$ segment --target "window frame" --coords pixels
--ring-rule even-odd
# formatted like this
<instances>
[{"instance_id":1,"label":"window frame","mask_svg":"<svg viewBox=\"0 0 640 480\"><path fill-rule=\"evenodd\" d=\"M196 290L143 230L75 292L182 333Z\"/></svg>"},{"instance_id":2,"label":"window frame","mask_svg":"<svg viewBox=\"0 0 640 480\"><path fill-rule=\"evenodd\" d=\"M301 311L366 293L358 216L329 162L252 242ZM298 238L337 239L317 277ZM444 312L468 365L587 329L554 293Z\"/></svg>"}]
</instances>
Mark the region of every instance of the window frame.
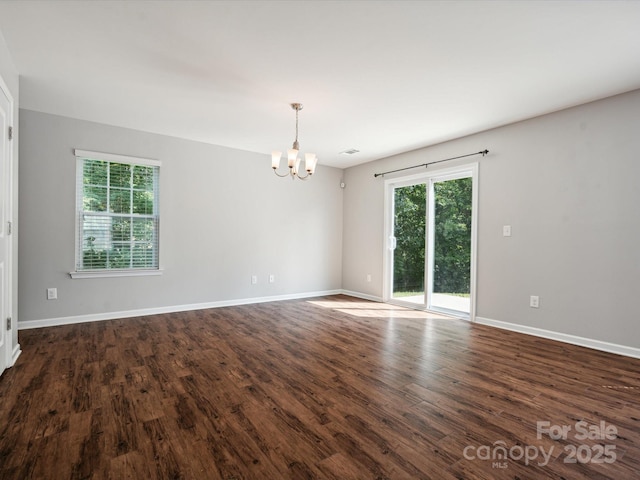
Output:
<instances>
[{"instance_id":1,"label":"window frame","mask_svg":"<svg viewBox=\"0 0 640 480\"><path fill-rule=\"evenodd\" d=\"M160 239L159 190L161 162L159 160L77 149L73 149L76 160L76 191L75 220L75 239L74 243L75 253L75 268L70 274L71 278L92 278L138 276L162 275L162 270L160 266ZM157 266L149 268L123 268L79 269L83 259L82 244L80 236L81 231L80 218L84 214L82 192L84 176L84 160L92 160L131 165L157 167L157 183L154 183L154 203L155 211L153 215L155 225ZM132 218L133 213L127 215Z\"/></svg>"}]
</instances>

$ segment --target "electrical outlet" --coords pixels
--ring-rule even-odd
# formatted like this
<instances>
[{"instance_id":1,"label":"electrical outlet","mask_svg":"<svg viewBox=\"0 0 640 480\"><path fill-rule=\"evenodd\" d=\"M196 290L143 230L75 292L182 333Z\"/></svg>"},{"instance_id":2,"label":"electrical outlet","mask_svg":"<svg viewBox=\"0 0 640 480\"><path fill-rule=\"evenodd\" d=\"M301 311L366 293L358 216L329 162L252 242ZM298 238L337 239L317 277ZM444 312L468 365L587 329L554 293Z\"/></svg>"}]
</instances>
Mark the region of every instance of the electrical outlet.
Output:
<instances>
[{"instance_id":1,"label":"electrical outlet","mask_svg":"<svg viewBox=\"0 0 640 480\"><path fill-rule=\"evenodd\" d=\"M253 275L251 278L251 284L253 284L254 285L258 283L258 279L257 275Z\"/></svg>"},{"instance_id":2,"label":"electrical outlet","mask_svg":"<svg viewBox=\"0 0 640 480\"><path fill-rule=\"evenodd\" d=\"M371 274L367 274L366 279L367 282L371 282L372 280L372 276Z\"/></svg>"},{"instance_id":3,"label":"electrical outlet","mask_svg":"<svg viewBox=\"0 0 640 480\"><path fill-rule=\"evenodd\" d=\"M57 299L57 288L47 288L47 298L48 300L52 300Z\"/></svg>"},{"instance_id":4,"label":"electrical outlet","mask_svg":"<svg viewBox=\"0 0 640 480\"><path fill-rule=\"evenodd\" d=\"M532 296L534 295L530 296L530 307L533 308L539 308L539 297L537 296Z\"/></svg>"}]
</instances>

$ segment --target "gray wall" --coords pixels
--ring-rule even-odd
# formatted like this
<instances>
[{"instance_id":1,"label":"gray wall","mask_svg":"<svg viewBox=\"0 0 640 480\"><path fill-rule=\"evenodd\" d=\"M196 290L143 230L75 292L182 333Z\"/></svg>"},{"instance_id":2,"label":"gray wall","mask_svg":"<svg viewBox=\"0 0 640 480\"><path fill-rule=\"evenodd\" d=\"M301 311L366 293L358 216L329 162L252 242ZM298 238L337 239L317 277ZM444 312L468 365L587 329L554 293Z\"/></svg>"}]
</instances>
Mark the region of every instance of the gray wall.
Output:
<instances>
[{"instance_id":1,"label":"gray wall","mask_svg":"<svg viewBox=\"0 0 640 480\"><path fill-rule=\"evenodd\" d=\"M19 259L20 321L27 321L196 304L341 289L343 191L339 186L342 170L320 165L312 179L305 182L278 178L272 173L269 156L35 112L22 109L20 119L21 139L20 188L21 246ZM157 159L162 161L160 177L160 261L165 273L161 276L88 279L71 279L68 273L74 269L75 169L74 148ZM59 300L46 300L46 287L57 287ZM254 274L259 276L258 285L252 285L250 279ZM268 274L276 275L276 283L268 284Z\"/></svg>"},{"instance_id":2,"label":"gray wall","mask_svg":"<svg viewBox=\"0 0 640 480\"><path fill-rule=\"evenodd\" d=\"M488 149L491 154L479 160L479 190L477 316L632 347L640 347L640 325L636 299L640 287L640 90L503 127L435 146L347 169L345 175L343 262L343 289L382 298L384 179L373 177L373 173ZM533 309L528 306L530 295L540 295L540 309ZM502 237L502 225L512 225L512 238ZM368 283L365 276L370 273L373 281ZM446 162L440 166L452 166L455 162Z\"/></svg>"},{"instance_id":3,"label":"gray wall","mask_svg":"<svg viewBox=\"0 0 640 480\"><path fill-rule=\"evenodd\" d=\"M345 170L346 190L340 190L341 170L321 166L310 183L276 178L270 170L268 156L28 111L21 111L20 212L20 321L24 321L340 289L382 298L384 179L373 179L373 173L489 148L491 154L480 159L478 251L477 316L636 348L640 347L640 336L634 299L640 284L640 188L636 187L640 172L640 90ZM74 264L74 225L75 165L74 148L161 159L161 262L166 272L160 277L70 280L68 273ZM46 287L58 287L59 300L46 301ZM540 295L540 309L528 308L529 295ZM513 237L501 237L504 224L512 225ZM252 273L261 277L258 286L249 284ZM265 282L270 273L276 274L276 284Z\"/></svg>"},{"instance_id":4,"label":"gray wall","mask_svg":"<svg viewBox=\"0 0 640 480\"><path fill-rule=\"evenodd\" d=\"M19 129L14 129L14 140L12 141L13 165L12 219L14 224L12 243L12 283L13 287L12 294L12 310L11 315L14 320L18 318L18 244L19 233L18 210L18 175ZM12 59L4 38L0 31L0 75L14 101L13 115L14 127L19 123L19 76ZM15 348L18 344L17 329L14 321L14 326L12 330L12 344Z\"/></svg>"}]
</instances>

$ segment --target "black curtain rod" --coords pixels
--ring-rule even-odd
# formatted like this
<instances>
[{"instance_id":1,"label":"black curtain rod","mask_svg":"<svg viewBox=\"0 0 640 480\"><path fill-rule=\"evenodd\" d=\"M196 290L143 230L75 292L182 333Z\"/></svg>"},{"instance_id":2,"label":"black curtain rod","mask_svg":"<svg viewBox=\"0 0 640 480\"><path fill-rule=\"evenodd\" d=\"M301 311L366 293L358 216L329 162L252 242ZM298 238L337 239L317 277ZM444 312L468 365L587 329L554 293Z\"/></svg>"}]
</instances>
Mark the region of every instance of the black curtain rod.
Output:
<instances>
[{"instance_id":1,"label":"black curtain rod","mask_svg":"<svg viewBox=\"0 0 640 480\"><path fill-rule=\"evenodd\" d=\"M394 173L406 170L415 168L424 167L428 168L429 165L435 164L447 161L463 158L471 156L480 155L484 156L490 152L486 148L485 150L478 152L449 158L427 163L389 171L382 173L378 173L374 174L374 178L375 177L383 176L387 174Z\"/></svg>"}]
</instances>

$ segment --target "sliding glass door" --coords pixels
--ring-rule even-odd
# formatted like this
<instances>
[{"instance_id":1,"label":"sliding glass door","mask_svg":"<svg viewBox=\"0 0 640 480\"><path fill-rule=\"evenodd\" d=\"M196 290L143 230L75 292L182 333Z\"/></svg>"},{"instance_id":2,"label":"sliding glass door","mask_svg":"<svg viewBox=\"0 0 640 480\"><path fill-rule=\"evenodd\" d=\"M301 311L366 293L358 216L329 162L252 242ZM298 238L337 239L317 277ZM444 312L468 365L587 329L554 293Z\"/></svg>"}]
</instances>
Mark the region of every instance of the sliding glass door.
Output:
<instances>
[{"instance_id":1,"label":"sliding glass door","mask_svg":"<svg viewBox=\"0 0 640 480\"><path fill-rule=\"evenodd\" d=\"M472 177L449 179L433 179L431 183L430 222L430 233L429 278L429 297L428 308L458 312L469 315L470 307L472 200Z\"/></svg>"},{"instance_id":2,"label":"sliding glass door","mask_svg":"<svg viewBox=\"0 0 640 480\"><path fill-rule=\"evenodd\" d=\"M475 208L474 182L477 171L477 164L466 167L406 178L386 181L387 212L386 221L388 234L386 264L387 276L386 299L393 303L442 312L468 318L472 317L472 306L474 286L475 231Z\"/></svg>"},{"instance_id":3,"label":"sliding glass door","mask_svg":"<svg viewBox=\"0 0 640 480\"><path fill-rule=\"evenodd\" d=\"M413 185L394 187L394 220L392 240L393 244L393 273L392 298L423 305L425 301L425 258L426 236L426 184L420 183Z\"/></svg>"}]
</instances>

